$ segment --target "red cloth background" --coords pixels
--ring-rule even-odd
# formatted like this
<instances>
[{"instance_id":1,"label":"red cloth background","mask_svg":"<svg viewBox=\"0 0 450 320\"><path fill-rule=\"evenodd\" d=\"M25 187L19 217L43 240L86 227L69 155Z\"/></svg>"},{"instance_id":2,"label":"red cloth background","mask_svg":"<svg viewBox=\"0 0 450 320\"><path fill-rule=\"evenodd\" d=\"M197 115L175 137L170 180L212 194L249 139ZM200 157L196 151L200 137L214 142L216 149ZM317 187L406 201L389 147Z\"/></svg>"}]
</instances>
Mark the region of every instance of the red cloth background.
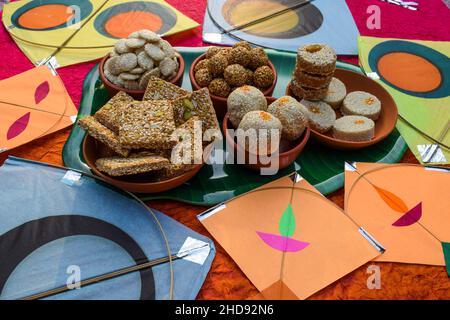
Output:
<instances>
[{"instance_id":1,"label":"red cloth background","mask_svg":"<svg viewBox=\"0 0 450 320\"><path fill-rule=\"evenodd\" d=\"M450 299L450 281L443 267L420 266L389 263L377 263L381 267L382 285L381 290L369 290L366 285L367 275L367 266L362 267L316 294L311 298L321 299ZM450 11L441 0L416 0L419 4L419 11L412 11L376 0L346 0L353 15L361 35L413 39L450 41ZM245 299L257 293L257 291L222 248L216 243L218 252L211 271L198 297L202 299ZM39 161L62 165L61 151L70 130L68 129L40 139L13 151L13 155ZM5 79L34 67L17 47L4 28L0 28L0 79ZM198 232L210 236L196 219L196 215L206 208L183 204L172 201L154 201L148 204L164 212ZM84 77L96 62L89 62L63 68L58 70L75 104L80 102L82 85ZM166 0L195 21L202 24L207 0ZM206 45L201 41L201 27L197 29L173 36L168 39L174 46L189 46L193 47ZM378 5L381 9L381 30L370 30L366 28L367 8L371 5ZM328 197L343 208L343 191L341 189ZM414 156L408 151L402 161L416 163ZM343 61L358 63L357 57L340 57Z\"/></svg>"}]
</instances>

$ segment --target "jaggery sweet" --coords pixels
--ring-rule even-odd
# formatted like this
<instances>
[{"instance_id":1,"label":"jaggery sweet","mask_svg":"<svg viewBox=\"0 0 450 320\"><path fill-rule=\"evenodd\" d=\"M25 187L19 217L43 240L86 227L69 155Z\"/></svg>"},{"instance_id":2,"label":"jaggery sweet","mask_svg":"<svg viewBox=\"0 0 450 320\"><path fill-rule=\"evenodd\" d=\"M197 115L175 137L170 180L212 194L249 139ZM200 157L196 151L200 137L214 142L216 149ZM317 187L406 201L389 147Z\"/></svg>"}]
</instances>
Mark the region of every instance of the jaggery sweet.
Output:
<instances>
[{"instance_id":1,"label":"jaggery sweet","mask_svg":"<svg viewBox=\"0 0 450 320\"><path fill-rule=\"evenodd\" d=\"M232 124L235 128L239 126L239 124L247 112L259 110L266 111L267 109L267 101L263 93L258 89L252 86L247 85L242 87L235 89L229 96L227 100L227 106L230 120Z\"/></svg>"}]
</instances>

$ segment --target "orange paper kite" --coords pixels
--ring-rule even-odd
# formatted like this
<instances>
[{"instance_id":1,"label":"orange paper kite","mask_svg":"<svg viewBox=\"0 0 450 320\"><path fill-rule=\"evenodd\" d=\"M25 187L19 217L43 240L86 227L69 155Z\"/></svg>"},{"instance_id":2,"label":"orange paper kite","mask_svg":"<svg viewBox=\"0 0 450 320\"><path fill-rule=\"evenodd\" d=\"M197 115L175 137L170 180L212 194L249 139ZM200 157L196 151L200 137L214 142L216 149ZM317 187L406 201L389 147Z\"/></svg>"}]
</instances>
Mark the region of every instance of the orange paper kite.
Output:
<instances>
[{"instance_id":1,"label":"orange paper kite","mask_svg":"<svg viewBox=\"0 0 450 320\"><path fill-rule=\"evenodd\" d=\"M12 149L28 142L72 125L77 115L77 111L61 80L58 75L54 75L46 66L41 66L2 81L0 81L0 112L2 116L0 118L0 152Z\"/></svg>"},{"instance_id":2,"label":"orange paper kite","mask_svg":"<svg viewBox=\"0 0 450 320\"><path fill-rule=\"evenodd\" d=\"M356 164L346 164L345 181L346 213L384 245L386 252L376 260L383 261L435 265L445 265L445 252L449 252L450 232L450 169L427 167L417 165L405 164L388 165L384 164L354 163Z\"/></svg>"},{"instance_id":3,"label":"orange paper kite","mask_svg":"<svg viewBox=\"0 0 450 320\"><path fill-rule=\"evenodd\" d=\"M337 280L376 257L383 251L382 247L361 228L345 215L343 211L333 203L329 201L297 174L280 179L222 204L199 215L201 222L230 255L261 293L257 298L274 299L304 299Z\"/></svg>"}]
</instances>

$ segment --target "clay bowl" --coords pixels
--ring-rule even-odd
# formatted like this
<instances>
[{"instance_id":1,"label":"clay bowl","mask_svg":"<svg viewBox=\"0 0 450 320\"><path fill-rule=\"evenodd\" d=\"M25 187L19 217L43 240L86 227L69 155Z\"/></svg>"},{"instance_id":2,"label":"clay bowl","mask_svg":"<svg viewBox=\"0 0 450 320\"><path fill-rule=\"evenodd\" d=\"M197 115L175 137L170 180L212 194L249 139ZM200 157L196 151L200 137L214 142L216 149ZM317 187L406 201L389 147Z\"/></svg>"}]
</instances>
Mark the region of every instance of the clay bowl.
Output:
<instances>
[{"instance_id":1,"label":"clay bowl","mask_svg":"<svg viewBox=\"0 0 450 320\"><path fill-rule=\"evenodd\" d=\"M115 95L120 91L124 91L135 99L138 100L142 100L143 96L144 96L145 90L132 90L126 89L115 84L109 81L106 77L104 73L104 65L106 61L109 57L107 54L101 61L99 67L99 72L100 78L108 92L111 98ZM183 79L184 72L185 66L185 61L181 54L177 53L178 61L180 66L178 72L169 82L176 85L181 87Z\"/></svg>"},{"instance_id":2,"label":"clay bowl","mask_svg":"<svg viewBox=\"0 0 450 320\"><path fill-rule=\"evenodd\" d=\"M219 121L222 120L227 112L227 98L214 95L210 94L212 102L213 102L217 117L218 117ZM201 88L196 81L194 74L194 70L198 62L206 58L206 53L201 55L196 59L195 59L190 68L189 73L191 84L194 90L200 90ZM269 61L269 67L271 68L275 75L273 84L264 91L263 90L263 94L267 97L271 97L275 88L277 81L277 73L275 68L273 64Z\"/></svg>"},{"instance_id":3,"label":"clay bowl","mask_svg":"<svg viewBox=\"0 0 450 320\"><path fill-rule=\"evenodd\" d=\"M272 159L278 163L278 167L280 170L287 167L293 163L297 158L304 148L308 141L310 136L310 129L307 127L305 131L300 138L295 141L289 141L282 139L280 142L280 150L278 158ZM277 164L272 162L263 164L257 159L256 163L249 163L250 153L241 145L237 144L236 140L229 131L230 129L234 129L229 119L228 112L223 119L222 128L228 145L233 147L235 156L239 153L245 153L245 162L244 166L251 170L258 171L262 168L272 167Z\"/></svg>"},{"instance_id":4,"label":"clay bowl","mask_svg":"<svg viewBox=\"0 0 450 320\"><path fill-rule=\"evenodd\" d=\"M95 175L100 177L110 184L122 189L135 193L158 193L173 189L185 183L197 174L204 164L198 164L191 170L179 176L167 180L154 182L151 173L145 174L139 174L131 176L117 177L113 177L100 171L96 168L95 161L100 158L108 156L111 156L106 146L88 135L86 135L83 141L82 150L85 161ZM213 144L209 144L204 150L204 160L211 154Z\"/></svg>"},{"instance_id":5,"label":"clay bowl","mask_svg":"<svg viewBox=\"0 0 450 320\"><path fill-rule=\"evenodd\" d=\"M336 69L334 76L340 80L345 84L348 93L355 91L363 91L368 92L376 96L381 102L381 113L379 119L375 123L375 135L373 139L369 141L358 142L354 142L337 139L333 137L331 131L324 134L311 129L311 135L315 140L324 145L335 149L346 150L354 150L364 148L376 144L384 139L394 130L398 116L398 110L395 102L391 95L379 84L373 80L359 73L342 69ZM286 95L294 96L290 88L290 82L286 89ZM337 115L341 116L340 112L337 109Z\"/></svg>"}]
</instances>

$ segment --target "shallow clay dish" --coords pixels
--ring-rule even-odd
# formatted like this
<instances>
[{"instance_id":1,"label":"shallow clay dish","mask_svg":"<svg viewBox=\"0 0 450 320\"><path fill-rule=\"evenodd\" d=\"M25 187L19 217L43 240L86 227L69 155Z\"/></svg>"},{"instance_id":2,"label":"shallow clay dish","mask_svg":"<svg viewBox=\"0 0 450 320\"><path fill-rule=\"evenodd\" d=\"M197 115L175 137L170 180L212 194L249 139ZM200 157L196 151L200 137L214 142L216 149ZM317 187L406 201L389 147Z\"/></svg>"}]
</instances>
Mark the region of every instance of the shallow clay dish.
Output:
<instances>
[{"instance_id":1,"label":"shallow clay dish","mask_svg":"<svg viewBox=\"0 0 450 320\"><path fill-rule=\"evenodd\" d=\"M145 90L129 90L114 84L107 79L104 73L104 65L106 61L109 57L107 54L100 63L99 68L99 72L100 78L108 92L111 98L115 95L120 91L124 91L135 99L138 100L142 100L143 96L144 96ZM184 71L185 67L185 61L181 54L177 54L179 65L179 69L177 73L169 82L176 85L181 87L183 80Z\"/></svg>"},{"instance_id":2,"label":"shallow clay dish","mask_svg":"<svg viewBox=\"0 0 450 320\"><path fill-rule=\"evenodd\" d=\"M219 120L223 119L223 118L227 112L227 98L222 97L210 94L212 102L213 102L216 113ZM274 81L271 86L266 89L263 93L268 99L269 103L275 101L276 99L272 97L277 81L277 72L273 64L269 61L269 66L272 70L274 74ZM192 63L189 71L189 75L192 86L194 90L199 90L202 88L198 84L195 79L194 72L195 67L199 61L205 59L206 53L201 55Z\"/></svg>"},{"instance_id":3,"label":"shallow clay dish","mask_svg":"<svg viewBox=\"0 0 450 320\"><path fill-rule=\"evenodd\" d=\"M278 162L278 167L280 170L287 167L293 163L297 158L301 152L304 148L308 141L310 136L310 129L307 127L305 131L300 138L295 141L289 141L282 139L280 142L280 151L278 159L274 159ZM229 129L234 129L229 119L228 112L224 118L222 126L223 126L223 131L225 135L228 146L233 146L235 155L235 157L238 153L245 152L245 162L244 166L252 170L258 171L262 168L270 167L276 165L271 162L267 164L261 164L258 159L257 163L253 164L249 163L249 152L242 147L241 145L237 144L236 140L229 131Z\"/></svg>"},{"instance_id":4,"label":"shallow clay dish","mask_svg":"<svg viewBox=\"0 0 450 320\"><path fill-rule=\"evenodd\" d=\"M316 140L322 144L332 148L344 150L354 150L364 148L375 144L386 138L395 128L398 116L398 110L395 102L391 95L380 85L371 79L361 74L352 71L341 69L336 69L334 76L343 82L347 89L347 93L355 91L363 91L368 92L376 96L381 102L381 113L379 118L375 123L375 135L373 139L369 141L357 142L346 141L334 138L332 135L331 131L325 134L323 134L311 129L311 134L314 138ZM286 95L293 96L289 83L286 89ZM341 116L340 112L337 116Z\"/></svg>"},{"instance_id":5,"label":"shallow clay dish","mask_svg":"<svg viewBox=\"0 0 450 320\"><path fill-rule=\"evenodd\" d=\"M198 164L191 170L179 176L167 180L154 182L151 173L120 177L113 177L100 171L96 168L95 161L100 158L110 156L107 147L98 141L88 135L86 135L83 141L82 151L84 159L94 174L102 178L107 182L119 188L135 193L157 193L173 189L183 184L196 175L204 164ZM206 158L205 155L209 155L212 150L213 144L211 144L204 149L204 159Z\"/></svg>"}]
</instances>

